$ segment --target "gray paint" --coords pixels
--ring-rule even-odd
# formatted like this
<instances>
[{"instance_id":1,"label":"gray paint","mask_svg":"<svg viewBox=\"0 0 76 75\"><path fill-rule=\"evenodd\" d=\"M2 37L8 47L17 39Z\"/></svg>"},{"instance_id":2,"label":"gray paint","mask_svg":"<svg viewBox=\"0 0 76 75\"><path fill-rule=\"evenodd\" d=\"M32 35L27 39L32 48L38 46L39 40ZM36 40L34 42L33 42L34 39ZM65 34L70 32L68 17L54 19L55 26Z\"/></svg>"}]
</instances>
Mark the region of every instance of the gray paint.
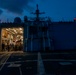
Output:
<instances>
[{"instance_id":1,"label":"gray paint","mask_svg":"<svg viewBox=\"0 0 76 75\"><path fill-rule=\"evenodd\" d=\"M47 24L44 24L44 22L42 23L45 25L43 25L42 24L40 21L39 24L34 24L34 22L32 21L29 22L19 24L11 23L1 23L0 26L0 31L2 28L17 27L23 27L24 31L23 29L24 33L23 31L24 35L23 33L24 38L24 42L23 40L24 46L24 52L29 51L40 51L41 49L45 51L48 47L49 49L50 50L63 50L68 49L66 50L71 49L76 49L76 22L51 22L49 25L48 22L45 22ZM38 32L35 34L30 34L29 29L30 26L36 26L38 29ZM41 27L42 27L42 26L48 26L48 30L44 32L40 31L42 30L38 28ZM1 40L0 42L0 47L1 45Z\"/></svg>"}]
</instances>

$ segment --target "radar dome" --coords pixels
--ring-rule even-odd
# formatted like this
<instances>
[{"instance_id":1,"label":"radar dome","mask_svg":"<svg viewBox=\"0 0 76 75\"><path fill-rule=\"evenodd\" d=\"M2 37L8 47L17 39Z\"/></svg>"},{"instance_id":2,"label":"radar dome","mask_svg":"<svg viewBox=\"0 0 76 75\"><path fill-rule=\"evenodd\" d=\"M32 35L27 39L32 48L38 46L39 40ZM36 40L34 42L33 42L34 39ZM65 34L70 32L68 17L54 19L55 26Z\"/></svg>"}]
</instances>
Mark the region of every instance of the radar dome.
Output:
<instances>
[{"instance_id":1,"label":"radar dome","mask_svg":"<svg viewBox=\"0 0 76 75\"><path fill-rule=\"evenodd\" d=\"M14 19L14 23L21 23L21 18L19 17L15 17Z\"/></svg>"}]
</instances>

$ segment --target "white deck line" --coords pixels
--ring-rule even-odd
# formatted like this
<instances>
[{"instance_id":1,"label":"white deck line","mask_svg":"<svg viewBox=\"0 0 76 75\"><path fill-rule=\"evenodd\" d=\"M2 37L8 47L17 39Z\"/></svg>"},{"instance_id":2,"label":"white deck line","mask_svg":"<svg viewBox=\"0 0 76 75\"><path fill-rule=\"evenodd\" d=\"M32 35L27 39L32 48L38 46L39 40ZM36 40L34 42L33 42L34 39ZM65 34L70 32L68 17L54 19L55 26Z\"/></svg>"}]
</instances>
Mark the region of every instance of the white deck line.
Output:
<instances>
[{"instance_id":1,"label":"white deck line","mask_svg":"<svg viewBox=\"0 0 76 75\"><path fill-rule=\"evenodd\" d=\"M2 54L0 57L0 59L4 56L7 54Z\"/></svg>"},{"instance_id":2,"label":"white deck line","mask_svg":"<svg viewBox=\"0 0 76 75\"><path fill-rule=\"evenodd\" d=\"M1 65L0 71L1 71L9 58L11 54L9 54L8 58L6 60L2 66Z\"/></svg>"},{"instance_id":3,"label":"white deck line","mask_svg":"<svg viewBox=\"0 0 76 75\"><path fill-rule=\"evenodd\" d=\"M41 55L48 55L59 54L74 54L72 53L41 53Z\"/></svg>"},{"instance_id":4,"label":"white deck line","mask_svg":"<svg viewBox=\"0 0 76 75\"><path fill-rule=\"evenodd\" d=\"M47 62L52 61L58 61L61 62L59 61L64 62L76 62L76 60L72 59L74 60L70 60L60 59L44 59L41 61L49 61ZM7 64L15 63L28 62L34 62L39 60L27 60L25 61L19 61L7 62L5 63ZM2 63L2 64L6 64L4 63Z\"/></svg>"},{"instance_id":5,"label":"white deck line","mask_svg":"<svg viewBox=\"0 0 76 75\"><path fill-rule=\"evenodd\" d=\"M19 66L20 75L22 75L22 72L20 67Z\"/></svg>"},{"instance_id":6,"label":"white deck line","mask_svg":"<svg viewBox=\"0 0 76 75\"><path fill-rule=\"evenodd\" d=\"M37 69L38 75L44 75L45 74L45 70L44 65L42 60L41 55L42 54L38 53L38 64Z\"/></svg>"},{"instance_id":7,"label":"white deck line","mask_svg":"<svg viewBox=\"0 0 76 75\"><path fill-rule=\"evenodd\" d=\"M59 59L45 59L42 61L65 61L65 62L69 61L74 62L75 61L76 63L76 60L71 60Z\"/></svg>"}]
</instances>

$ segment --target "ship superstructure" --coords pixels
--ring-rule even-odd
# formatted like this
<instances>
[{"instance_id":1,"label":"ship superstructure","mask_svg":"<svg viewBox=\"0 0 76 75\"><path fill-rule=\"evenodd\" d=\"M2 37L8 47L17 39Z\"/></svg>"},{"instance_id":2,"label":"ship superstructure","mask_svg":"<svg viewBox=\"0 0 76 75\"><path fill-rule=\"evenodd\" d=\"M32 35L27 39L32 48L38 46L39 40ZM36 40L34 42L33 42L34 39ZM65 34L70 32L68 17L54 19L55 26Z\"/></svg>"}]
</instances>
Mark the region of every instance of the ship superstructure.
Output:
<instances>
[{"instance_id":1,"label":"ship superstructure","mask_svg":"<svg viewBox=\"0 0 76 75\"><path fill-rule=\"evenodd\" d=\"M22 45L23 48L22 49L24 52L30 51L31 53L32 51L55 51L55 50L73 50L76 49L76 22L74 21L74 22L51 22L51 19L49 18L45 20L45 18L40 18L40 14L44 14L44 12L40 12L37 4L37 8L35 13L32 13L32 14L35 14L37 16L33 20L29 20L27 16L25 16L25 19L23 23L22 22L20 22L20 19L17 18L15 19L14 23L2 23L0 24L0 35L2 36L0 37L0 46L1 46L1 51L2 51L2 43L4 41L6 42L8 41L9 44L9 41L11 41L14 42L16 44L15 42L17 42L18 47L19 47L20 44ZM5 32L7 32L7 30L10 30L10 31L8 31L8 32L10 32L9 34L7 33L5 34L5 36L1 35L4 34L2 33L2 29L4 29L5 28L6 31ZM18 30L22 28L22 31L21 31L22 33L20 33ZM12 38L10 39L7 36L11 36ZM20 28L15 30L15 31L14 28ZM14 34L12 33L10 31L14 32ZM8 39L5 41L5 39ZM13 29L11 29L12 27ZM19 36L17 37L17 35ZM19 48L18 48L19 51ZM17 33L15 34L15 33ZM7 34L7 36L6 35ZM20 36L20 35L22 35ZM10 43L12 43L10 42ZM22 44L21 43L22 42ZM17 19L17 20L16 19ZM9 28L10 28L10 29ZM18 31L18 32L17 31ZM11 35L12 34L12 35ZM2 37L3 36L3 37ZM18 40L19 39L19 40ZM19 44L20 43L20 44Z\"/></svg>"}]
</instances>

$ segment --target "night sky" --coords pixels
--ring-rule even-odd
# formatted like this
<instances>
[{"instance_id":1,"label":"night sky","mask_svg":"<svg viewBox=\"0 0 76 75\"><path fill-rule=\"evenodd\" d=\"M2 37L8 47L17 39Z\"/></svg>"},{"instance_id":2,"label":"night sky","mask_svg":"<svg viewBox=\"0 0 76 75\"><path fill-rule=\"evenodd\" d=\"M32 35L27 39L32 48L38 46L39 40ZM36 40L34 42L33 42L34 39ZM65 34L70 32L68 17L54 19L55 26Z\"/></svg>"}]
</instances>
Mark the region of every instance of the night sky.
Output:
<instances>
[{"instance_id":1,"label":"night sky","mask_svg":"<svg viewBox=\"0 0 76 75\"><path fill-rule=\"evenodd\" d=\"M16 16L21 18L22 20L24 16L27 15L29 17L33 17L35 16L29 13L34 12L35 12L36 8L36 4L40 5L39 6L39 8L41 12L45 12L45 14L41 16L48 17L49 16L50 17L52 21L73 21L73 20L76 16L76 0L0 0L0 18L2 22L6 22L8 20L10 22L14 21L13 20Z\"/></svg>"}]
</instances>

